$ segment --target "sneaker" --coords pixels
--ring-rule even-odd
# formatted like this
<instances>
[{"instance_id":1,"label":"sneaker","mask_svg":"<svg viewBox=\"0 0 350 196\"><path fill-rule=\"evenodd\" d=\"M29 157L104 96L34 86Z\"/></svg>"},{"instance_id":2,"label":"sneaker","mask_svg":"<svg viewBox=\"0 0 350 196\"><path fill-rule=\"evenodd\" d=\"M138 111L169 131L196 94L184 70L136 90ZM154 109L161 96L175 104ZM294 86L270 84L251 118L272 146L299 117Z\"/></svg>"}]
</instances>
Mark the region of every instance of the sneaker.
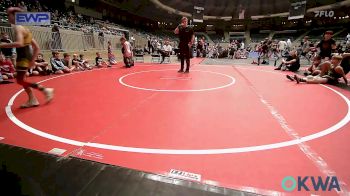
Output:
<instances>
[{"instance_id":1,"label":"sneaker","mask_svg":"<svg viewBox=\"0 0 350 196\"><path fill-rule=\"evenodd\" d=\"M189 73L189 70L187 70L183 73Z\"/></svg>"},{"instance_id":2,"label":"sneaker","mask_svg":"<svg viewBox=\"0 0 350 196\"><path fill-rule=\"evenodd\" d=\"M39 106L39 103L37 99L32 99L34 100L29 100L29 101L21 105L20 108L28 108L35 107Z\"/></svg>"},{"instance_id":3,"label":"sneaker","mask_svg":"<svg viewBox=\"0 0 350 196\"><path fill-rule=\"evenodd\" d=\"M275 68L274 70L281 70L281 67L277 67L279 68Z\"/></svg>"},{"instance_id":4,"label":"sneaker","mask_svg":"<svg viewBox=\"0 0 350 196\"><path fill-rule=\"evenodd\" d=\"M46 98L47 103L48 103L53 99L54 95L54 89L52 88L45 88L43 92Z\"/></svg>"},{"instance_id":5,"label":"sneaker","mask_svg":"<svg viewBox=\"0 0 350 196\"><path fill-rule=\"evenodd\" d=\"M177 72L179 73L183 73L183 70L181 69Z\"/></svg>"},{"instance_id":6,"label":"sneaker","mask_svg":"<svg viewBox=\"0 0 350 196\"><path fill-rule=\"evenodd\" d=\"M291 80L289 81L294 81L294 80L290 75L286 75L287 79Z\"/></svg>"}]
</instances>

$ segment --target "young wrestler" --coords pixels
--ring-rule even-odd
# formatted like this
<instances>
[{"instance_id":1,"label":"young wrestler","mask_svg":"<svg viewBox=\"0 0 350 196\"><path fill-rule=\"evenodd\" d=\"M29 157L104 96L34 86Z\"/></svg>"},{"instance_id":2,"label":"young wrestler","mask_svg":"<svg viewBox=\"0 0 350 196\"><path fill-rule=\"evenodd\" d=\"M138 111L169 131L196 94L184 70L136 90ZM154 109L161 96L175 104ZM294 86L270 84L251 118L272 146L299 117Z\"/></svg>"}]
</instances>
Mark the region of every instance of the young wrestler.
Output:
<instances>
[{"instance_id":1,"label":"young wrestler","mask_svg":"<svg viewBox=\"0 0 350 196\"><path fill-rule=\"evenodd\" d=\"M39 84L35 83L26 82L25 77L28 69L34 65L35 58L39 53L39 47L37 43L33 38L31 31L27 28L19 25L15 25L15 13L23 10L15 6L7 9L8 19L11 25L15 32L16 37L13 43L1 43L0 48L16 48L17 53L16 66L16 70L17 74L16 78L19 85L23 86L29 98L27 102L21 105L21 108L25 108L38 106L39 102L32 91L32 88L39 90L45 94L47 102L51 101L53 97L53 88L46 88Z\"/></svg>"},{"instance_id":2,"label":"young wrestler","mask_svg":"<svg viewBox=\"0 0 350 196\"><path fill-rule=\"evenodd\" d=\"M343 57L339 55L334 55L336 56L333 56L330 63L325 62L329 64L330 68L328 72L325 75L321 76L320 75L316 76L309 76L302 78L296 75L295 74L293 78L289 75L285 76L290 80L295 81L299 84L300 82L304 82L310 84L338 84L339 80L339 78L343 78L346 85L347 84L348 84L347 78L346 78L344 70L341 65L341 60L342 62Z\"/></svg>"}]
</instances>

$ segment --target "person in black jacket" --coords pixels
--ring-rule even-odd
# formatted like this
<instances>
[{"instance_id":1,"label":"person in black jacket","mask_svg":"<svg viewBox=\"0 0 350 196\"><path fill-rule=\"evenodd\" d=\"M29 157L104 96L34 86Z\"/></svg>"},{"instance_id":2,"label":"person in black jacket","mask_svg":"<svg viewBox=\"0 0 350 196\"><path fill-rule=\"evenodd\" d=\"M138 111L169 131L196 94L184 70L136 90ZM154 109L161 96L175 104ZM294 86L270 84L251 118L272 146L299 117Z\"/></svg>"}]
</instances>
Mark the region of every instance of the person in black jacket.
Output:
<instances>
[{"instance_id":1,"label":"person in black jacket","mask_svg":"<svg viewBox=\"0 0 350 196\"><path fill-rule=\"evenodd\" d=\"M333 34L333 31L326 31L324 34L324 38L323 38L316 47L320 49L320 53L319 54L323 60L324 59L329 60L331 58L332 54L332 50L335 50L336 48L336 43L334 39L332 38Z\"/></svg>"},{"instance_id":2,"label":"person in black jacket","mask_svg":"<svg viewBox=\"0 0 350 196\"><path fill-rule=\"evenodd\" d=\"M192 28L193 27L188 26L188 19L185 17L184 16L181 20L181 24L174 30L174 33L178 35L180 40L179 45L180 52L181 66L180 70L177 72L181 73L179 72L189 73L190 65L191 52L191 48L194 42L194 32ZM187 66L185 72L184 71L184 62L186 59L186 64Z\"/></svg>"}]
</instances>

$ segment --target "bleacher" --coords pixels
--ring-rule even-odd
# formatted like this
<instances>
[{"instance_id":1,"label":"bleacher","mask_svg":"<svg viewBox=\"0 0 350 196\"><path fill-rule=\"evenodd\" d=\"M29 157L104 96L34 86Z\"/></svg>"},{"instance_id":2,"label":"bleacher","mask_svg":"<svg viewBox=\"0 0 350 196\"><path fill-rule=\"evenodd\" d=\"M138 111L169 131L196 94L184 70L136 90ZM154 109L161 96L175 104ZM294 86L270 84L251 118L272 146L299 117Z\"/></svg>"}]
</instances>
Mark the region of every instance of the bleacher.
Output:
<instances>
[{"instance_id":1,"label":"bleacher","mask_svg":"<svg viewBox=\"0 0 350 196\"><path fill-rule=\"evenodd\" d=\"M281 40L287 41L289 39L293 42L295 40L305 32L305 31L288 30L284 31L276 31L272 39Z\"/></svg>"},{"instance_id":2,"label":"bleacher","mask_svg":"<svg viewBox=\"0 0 350 196\"><path fill-rule=\"evenodd\" d=\"M257 43L261 41L262 41L270 35L267 33L251 33L251 42L256 43Z\"/></svg>"}]
</instances>

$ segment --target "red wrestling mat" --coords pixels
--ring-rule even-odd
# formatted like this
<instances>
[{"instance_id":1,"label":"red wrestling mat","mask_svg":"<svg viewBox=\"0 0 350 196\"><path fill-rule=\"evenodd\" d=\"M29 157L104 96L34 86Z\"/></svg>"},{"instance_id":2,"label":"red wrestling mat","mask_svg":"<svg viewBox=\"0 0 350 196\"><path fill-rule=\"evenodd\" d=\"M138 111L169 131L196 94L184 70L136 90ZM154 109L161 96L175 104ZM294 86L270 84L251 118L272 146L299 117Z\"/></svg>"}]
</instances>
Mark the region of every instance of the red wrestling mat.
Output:
<instances>
[{"instance_id":1,"label":"red wrestling mat","mask_svg":"<svg viewBox=\"0 0 350 196\"><path fill-rule=\"evenodd\" d=\"M0 142L65 156L75 156L85 159L166 175L173 169L199 174L201 182L237 189L266 194L285 193L281 183L285 176L321 176L336 175L343 191L349 190L350 178L350 171L347 163L350 159L350 147L347 142L350 137L349 92L332 86L310 85L297 85L287 80L281 72L272 71L273 67L198 65L193 66L190 74L177 74L178 65L160 65L142 64L130 69L120 68L102 69L48 78L42 85L55 88L55 99L49 104L29 109L17 109L27 99L24 93L15 94L20 90L19 86L12 84L0 87L2 98L0 103L4 109L0 112ZM296 190L288 194L295 195L315 194L330 195L341 194L333 190L329 192L300 192ZM29 78L34 81L47 78ZM44 98L36 92L42 103ZM194 59L198 64L202 59Z\"/></svg>"}]
</instances>

